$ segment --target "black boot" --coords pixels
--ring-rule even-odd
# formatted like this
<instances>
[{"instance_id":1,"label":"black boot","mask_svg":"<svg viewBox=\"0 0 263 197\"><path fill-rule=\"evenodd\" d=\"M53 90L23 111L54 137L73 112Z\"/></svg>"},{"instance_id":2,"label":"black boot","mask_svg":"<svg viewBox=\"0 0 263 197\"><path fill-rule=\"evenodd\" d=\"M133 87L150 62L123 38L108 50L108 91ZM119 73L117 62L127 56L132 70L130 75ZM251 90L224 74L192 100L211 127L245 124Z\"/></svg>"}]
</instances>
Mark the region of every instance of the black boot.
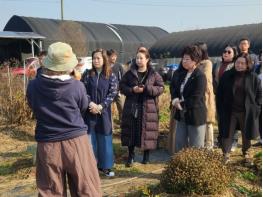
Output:
<instances>
[{"instance_id":1,"label":"black boot","mask_svg":"<svg viewBox=\"0 0 263 197\"><path fill-rule=\"evenodd\" d=\"M142 164L148 164L149 162L149 155L150 151L148 150L144 150L144 151L143 157Z\"/></svg>"},{"instance_id":2,"label":"black boot","mask_svg":"<svg viewBox=\"0 0 263 197\"><path fill-rule=\"evenodd\" d=\"M129 154L128 159L125 166L127 167L131 167L133 165L134 161L134 157L135 155L134 150L134 146L130 146L128 147L129 151Z\"/></svg>"}]
</instances>

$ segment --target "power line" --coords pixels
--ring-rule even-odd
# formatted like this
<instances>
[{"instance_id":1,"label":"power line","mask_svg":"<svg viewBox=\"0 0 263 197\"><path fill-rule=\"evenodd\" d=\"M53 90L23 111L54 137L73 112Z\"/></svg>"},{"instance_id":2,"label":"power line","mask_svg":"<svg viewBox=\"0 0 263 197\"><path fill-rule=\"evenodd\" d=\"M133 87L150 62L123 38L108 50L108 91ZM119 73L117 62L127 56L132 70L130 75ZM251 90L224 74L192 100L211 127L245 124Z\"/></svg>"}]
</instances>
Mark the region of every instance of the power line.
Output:
<instances>
[{"instance_id":1,"label":"power line","mask_svg":"<svg viewBox=\"0 0 263 197\"><path fill-rule=\"evenodd\" d=\"M239 1L233 2L230 1L224 2L219 3L219 2L195 2L185 2L187 1L177 3L159 2L153 2L149 3L141 2L131 2L116 0L118 1L110 0L89 0L96 3L119 4L117 5L121 5L120 4L124 5L137 6L157 7L221 7L236 6L234 7L241 6L260 6L261 4L261 2L258 3L249 1L250 2L245 1L243 2Z\"/></svg>"},{"instance_id":2,"label":"power line","mask_svg":"<svg viewBox=\"0 0 263 197\"><path fill-rule=\"evenodd\" d=\"M172 0L174 1L169 0L165 1L161 0L154 0L156 1L151 0L147 4L147 0L142 1L134 0L135 1L127 0L126 1L120 0L92 0L98 2L102 1L103 2L118 3L137 4L137 3L150 5L153 4L166 4L173 5L179 3L187 3L192 4L196 3L199 4L206 3L204 4L211 3L220 3L218 4L227 3L237 3L242 2L242 1L247 3L249 1L245 0L226 0L222 2L216 1L207 0L197 1L193 1L187 0L189 1L181 0ZM254 1L255 4L255 1L260 2L262 2L259 0L249 0L250 3Z\"/></svg>"},{"instance_id":3,"label":"power line","mask_svg":"<svg viewBox=\"0 0 263 197\"><path fill-rule=\"evenodd\" d=\"M148 3L169 3L186 2L186 0L144 0L144 2L151 1ZM219 2L218 0L214 1L216 0L201 0L203 1L198 0L194 1L196 0L188 0L187 3L188 1L190 3L197 2L195 3L206 2ZM121 1L124 2L128 2L132 3L137 1L138 2L142 2L139 0L127 0L125 1ZM234 2L239 2L243 0L225 0L225 2L229 2L233 1ZM107 0L110 1L116 1L118 2L122 0ZM259 1L260 3L260 0L249 0L252 1ZM247 0L244 0L242 1L247 2ZM101 0L97 0L99 1ZM222 0L221 1L222 3Z\"/></svg>"},{"instance_id":4,"label":"power line","mask_svg":"<svg viewBox=\"0 0 263 197\"><path fill-rule=\"evenodd\" d=\"M56 4L60 2L58 1L53 1L49 0L51 1L45 0L33 0L35 1L29 0L0 0L1 1L13 3L14 1L15 3L19 2L23 3L27 1L30 1L30 3L56 3Z\"/></svg>"}]
</instances>

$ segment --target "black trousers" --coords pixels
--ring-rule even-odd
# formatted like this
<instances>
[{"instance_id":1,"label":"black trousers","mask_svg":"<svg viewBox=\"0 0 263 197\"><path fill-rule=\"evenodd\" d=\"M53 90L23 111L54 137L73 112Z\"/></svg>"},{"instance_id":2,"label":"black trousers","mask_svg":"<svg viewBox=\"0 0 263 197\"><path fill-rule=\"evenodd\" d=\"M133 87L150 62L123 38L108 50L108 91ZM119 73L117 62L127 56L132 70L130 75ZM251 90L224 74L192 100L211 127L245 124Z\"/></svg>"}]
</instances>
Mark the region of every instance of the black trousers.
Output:
<instances>
[{"instance_id":1,"label":"black trousers","mask_svg":"<svg viewBox=\"0 0 263 197\"><path fill-rule=\"evenodd\" d=\"M237 125L239 124L242 135L242 149L243 155L245 155L250 147L251 147L251 143L250 140L247 139L245 135L244 125L245 119L245 113L243 112L240 113L236 112L232 112L230 123L229 134L228 138L222 138L222 150L224 154L230 153L232 145L232 143L234 135Z\"/></svg>"}]
</instances>

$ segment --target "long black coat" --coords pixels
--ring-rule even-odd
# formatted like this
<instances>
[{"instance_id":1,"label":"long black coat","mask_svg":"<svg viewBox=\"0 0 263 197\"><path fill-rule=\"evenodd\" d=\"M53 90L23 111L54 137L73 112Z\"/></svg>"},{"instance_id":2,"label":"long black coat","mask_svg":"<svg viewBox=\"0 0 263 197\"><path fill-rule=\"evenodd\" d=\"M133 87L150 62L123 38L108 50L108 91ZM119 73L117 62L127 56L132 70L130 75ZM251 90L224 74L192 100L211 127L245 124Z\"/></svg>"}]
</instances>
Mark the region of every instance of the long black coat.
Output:
<instances>
[{"instance_id":1,"label":"long black coat","mask_svg":"<svg viewBox=\"0 0 263 197\"><path fill-rule=\"evenodd\" d=\"M155 149L157 145L159 119L158 114L158 96L162 94L164 90L164 84L161 76L150 67L148 69L148 73L146 77L145 88L143 93L142 114L141 119L142 117L141 139L135 139L140 140L141 148L145 150ZM132 112L132 105L137 102L138 95L133 92L132 88L138 84L137 66L135 64L123 77L119 85L121 93L123 93L126 97L125 103L123 109L121 129L121 140L123 146L129 146L133 143L132 141L134 136L137 136L134 133L133 117Z\"/></svg>"},{"instance_id":2,"label":"long black coat","mask_svg":"<svg viewBox=\"0 0 263 197\"><path fill-rule=\"evenodd\" d=\"M206 78L204 74L198 69L200 68L196 68L193 72L185 85L183 92L184 102L183 101L183 106L185 109L185 123L188 125L197 126L202 125L206 123L206 113L205 98L206 82ZM172 94L172 98L177 98L181 99L182 98L180 94L180 87L187 73L186 69L182 71L178 72L176 77L174 77L173 83ZM175 119L179 121L181 120L180 111L181 110L176 110L175 117Z\"/></svg>"},{"instance_id":3,"label":"long black coat","mask_svg":"<svg viewBox=\"0 0 263 197\"><path fill-rule=\"evenodd\" d=\"M261 99L262 96L261 83L256 74L248 71L245 75L245 134L247 139L251 139L255 138L258 134L258 120L261 108L260 107L262 102ZM230 120L232 111L233 97L233 88L235 79L235 75L237 72L234 68L230 70L225 72L220 80L219 85L217 91L217 95L216 100L218 116L219 120L218 124L220 133L223 138L227 138L229 135Z\"/></svg>"}]
</instances>

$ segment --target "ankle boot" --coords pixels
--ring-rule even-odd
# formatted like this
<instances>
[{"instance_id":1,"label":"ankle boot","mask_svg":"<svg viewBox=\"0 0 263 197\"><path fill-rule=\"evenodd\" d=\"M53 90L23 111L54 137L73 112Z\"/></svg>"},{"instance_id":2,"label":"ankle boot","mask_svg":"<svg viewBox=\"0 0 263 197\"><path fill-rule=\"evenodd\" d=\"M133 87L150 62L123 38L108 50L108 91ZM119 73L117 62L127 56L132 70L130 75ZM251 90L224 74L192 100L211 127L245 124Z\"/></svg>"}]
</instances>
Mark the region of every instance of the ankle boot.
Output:
<instances>
[{"instance_id":1,"label":"ankle boot","mask_svg":"<svg viewBox=\"0 0 263 197\"><path fill-rule=\"evenodd\" d=\"M143 158L142 163L143 164L148 164L149 162L149 152L150 154L149 150L144 150Z\"/></svg>"},{"instance_id":2,"label":"ankle boot","mask_svg":"<svg viewBox=\"0 0 263 197\"><path fill-rule=\"evenodd\" d=\"M131 167L133 165L134 161L135 154L134 151L134 147L129 147L129 155L126 163L126 167Z\"/></svg>"}]
</instances>

